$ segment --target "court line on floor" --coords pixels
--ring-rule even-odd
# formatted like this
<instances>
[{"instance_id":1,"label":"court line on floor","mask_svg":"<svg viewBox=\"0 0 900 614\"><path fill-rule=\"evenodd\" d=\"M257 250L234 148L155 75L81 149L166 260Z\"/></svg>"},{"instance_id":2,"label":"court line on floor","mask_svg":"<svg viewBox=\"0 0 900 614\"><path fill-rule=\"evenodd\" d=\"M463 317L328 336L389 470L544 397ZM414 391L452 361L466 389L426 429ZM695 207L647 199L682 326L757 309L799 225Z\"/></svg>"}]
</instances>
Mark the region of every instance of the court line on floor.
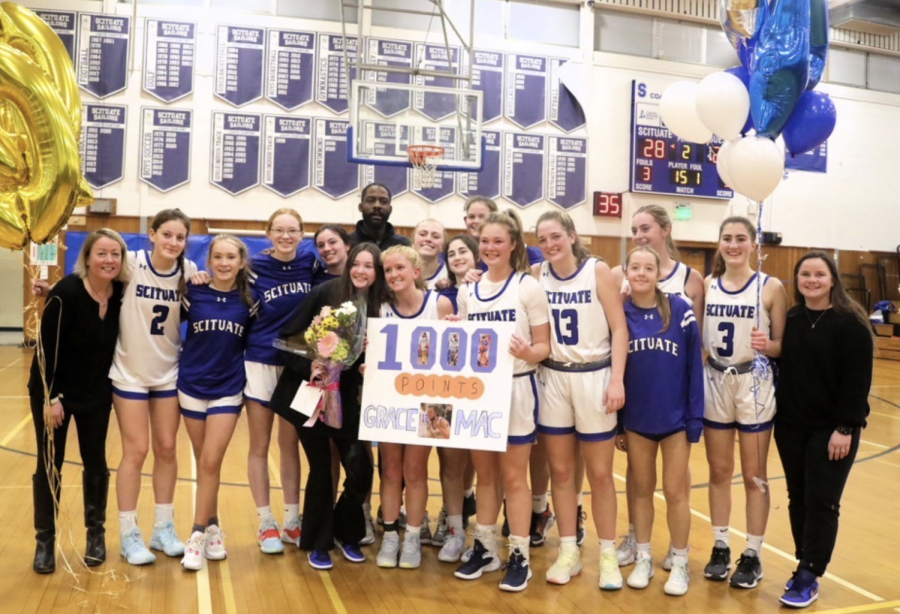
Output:
<instances>
[{"instance_id":1,"label":"court line on floor","mask_svg":"<svg viewBox=\"0 0 900 614\"><path fill-rule=\"evenodd\" d=\"M322 580L323 584L335 610L337 614L348 614L341 598L332 581L329 573L320 573L319 575Z\"/></svg>"},{"instance_id":2,"label":"court line on floor","mask_svg":"<svg viewBox=\"0 0 900 614\"><path fill-rule=\"evenodd\" d=\"M208 562L203 560L203 564L200 570L196 571L198 606L198 610L200 614L212 614L212 599L210 582L209 577ZM196 458L194 454L193 447L191 447L191 474L193 481L191 486L192 500L191 509L196 512L197 479L196 466Z\"/></svg>"},{"instance_id":3,"label":"court line on floor","mask_svg":"<svg viewBox=\"0 0 900 614\"><path fill-rule=\"evenodd\" d=\"M6 447L9 442L29 423L32 421L32 417L30 413L18 423L4 438L0 443L0 447Z\"/></svg>"},{"instance_id":4,"label":"court line on floor","mask_svg":"<svg viewBox=\"0 0 900 614\"><path fill-rule=\"evenodd\" d=\"M2 367L0 367L0 372L2 372L11 367L22 361L21 357L14 359L11 363L10 363Z\"/></svg>"},{"instance_id":5,"label":"court line on floor","mask_svg":"<svg viewBox=\"0 0 900 614\"><path fill-rule=\"evenodd\" d=\"M894 600L896 601L891 601L855 606L851 606L842 608L820 611L815 614L852 614L860 612L874 611L891 608L895 608L900 605L900 600Z\"/></svg>"}]
</instances>

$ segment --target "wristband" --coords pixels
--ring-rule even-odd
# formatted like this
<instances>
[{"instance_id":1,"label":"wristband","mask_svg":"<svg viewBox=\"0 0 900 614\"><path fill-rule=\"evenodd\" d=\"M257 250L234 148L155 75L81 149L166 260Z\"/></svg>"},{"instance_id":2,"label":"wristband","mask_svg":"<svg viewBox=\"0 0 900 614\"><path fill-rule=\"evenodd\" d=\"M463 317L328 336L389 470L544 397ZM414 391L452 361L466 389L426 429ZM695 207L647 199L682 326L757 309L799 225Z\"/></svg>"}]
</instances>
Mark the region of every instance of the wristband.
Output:
<instances>
[{"instance_id":1,"label":"wristband","mask_svg":"<svg viewBox=\"0 0 900 614\"><path fill-rule=\"evenodd\" d=\"M855 427L844 425L838 425L834 428L836 432L842 435L852 435Z\"/></svg>"}]
</instances>

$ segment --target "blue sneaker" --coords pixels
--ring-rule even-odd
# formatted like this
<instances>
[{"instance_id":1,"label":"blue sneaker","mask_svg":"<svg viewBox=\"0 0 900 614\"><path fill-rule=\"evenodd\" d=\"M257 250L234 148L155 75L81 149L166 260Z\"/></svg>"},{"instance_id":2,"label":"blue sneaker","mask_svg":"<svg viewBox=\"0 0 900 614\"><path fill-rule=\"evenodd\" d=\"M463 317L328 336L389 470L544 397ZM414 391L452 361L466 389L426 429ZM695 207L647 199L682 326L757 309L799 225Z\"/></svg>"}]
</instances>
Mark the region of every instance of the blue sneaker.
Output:
<instances>
[{"instance_id":1,"label":"blue sneaker","mask_svg":"<svg viewBox=\"0 0 900 614\"><path fill-rule=\"evenodd\" d=\"M150 548L155 550L164 552L167 556L174 557L184 556L185 546L177 536L173 522L167 522L154 525L154 531L150 543Z\"/></svg>"},{"instance_id":2,"label":"blue sneaker","mask_svg":"<svg viewBox=\"0 0 900 614\"><path fill-rule=\"evenodd\" d=\"M475 538L473 548L471 554L467 561L456 570L455 575L458 579L473 580L481 577L483 573L488 572L495 571L500 568L500 561L496 553L490 553L479 539Z\"/></svg>"},{"instance_id":3,"label":"blue sneaker","mask_svg":"<svg viewBox=\"0 0 900 614\"><path fill-rule=\"evenodd\" d=\"M136 527L130 531L120 536L121 542L121 554L129 564L138 566L149 564L155 562L156 557L153 553L149 551L144 543L140 529Z\"/></svg>"},{"instance_id":4,"label":"blue sneaker","mask_svg":"<svg viewBox=\"0 0 900 614\"><path fill-rule=\"evenodd\" d=\"M329 570L333 568L333 563L329 551L310 551L308 554L308 559L309 565L315 569L322 570Z\"/></svg>"},{"instance_id":5,"label":"blue sneaker","mask_svg":"<svg viewBox=\"0 0 900 614\"><path fill-rule=\"evenodd\" d=\"M796 608L804 608L810 605L818 599L819 585L814 574L806 570L799 570L795 575L790 582L791 586L780 599L781 603L789 607Z\"/></svg>"},{"instance_id":6,"label":"blue sneaker","mask_svg":"<svg viewBox=\"0 0 900 614\"><path fill-rule=\"evenodd\" d=\"M519 592L526 589L529 581L532 577L532 572L529 564L517 546L511 551L509 560L506 566L506 575L499 586L501 590L513 592Z\"/></svg>"},{"instance_id":7,"label":"blue sneaker","mask_svg":"<svg viewBox=\"0 0 900 614\"><path fill-rule=\"evenodd\" d=\"M357 545L349 544L343 544L336 540L336 543L345 559L353 563L363 563L366 559L366 557Z\"/></svg>"}]
</instances>

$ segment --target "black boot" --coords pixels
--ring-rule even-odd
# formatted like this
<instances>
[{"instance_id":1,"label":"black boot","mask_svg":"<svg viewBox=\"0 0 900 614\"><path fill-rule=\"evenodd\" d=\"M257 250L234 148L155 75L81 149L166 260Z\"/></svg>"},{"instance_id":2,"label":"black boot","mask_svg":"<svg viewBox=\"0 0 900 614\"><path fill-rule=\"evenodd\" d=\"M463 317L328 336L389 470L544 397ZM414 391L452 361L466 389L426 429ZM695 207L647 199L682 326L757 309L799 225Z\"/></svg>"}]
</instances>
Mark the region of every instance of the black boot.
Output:
<instances>
[{"instance_id":1,"label":"black boot","mask_svg":"<svg viewBox=\"0 0 900 614\"><path fill-rule=\"evenodd\" d=\"M101 565L106 559L105 526L110 475L108 471L102 474L96 475L83 474L84 504L85 525L87 530L86 548L84 561L86 565L91 567Z\"/></svg>"},{"instance_id":2,"label":"black boot","mask_svg":"<svg viewBox=\"0 0 900 614\"><path fill-rule=\"evenodd\" d=\"M34 571L40 574L47 574L55 572L55 515L54 502L47 476L37 473L33 477L34 524L36 532L36 548L33 566ZM57 496L59 491L57 483Z\"/></svg>"}]
</instances>

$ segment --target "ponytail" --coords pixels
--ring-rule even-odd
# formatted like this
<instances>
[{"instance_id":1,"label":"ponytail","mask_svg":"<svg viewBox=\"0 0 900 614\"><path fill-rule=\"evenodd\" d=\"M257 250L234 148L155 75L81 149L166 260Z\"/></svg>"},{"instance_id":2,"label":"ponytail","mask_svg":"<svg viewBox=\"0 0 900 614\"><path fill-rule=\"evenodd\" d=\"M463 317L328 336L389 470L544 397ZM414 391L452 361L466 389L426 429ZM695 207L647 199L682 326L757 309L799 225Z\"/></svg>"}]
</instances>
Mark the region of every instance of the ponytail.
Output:
<instances>
[{"instance_id":1,"label":"ponytail","mask_svg":"<svg viewBox=\"0 0 900 614\"><path fill-rule=\"evenodd\" d=\"M741 216L732 216L725 219L720 226L719 235L720 240L726 226L730 224L742 224L747 230L753 242L756 243L757 239L756 228L750 220ZM720 247L716 252L711 277L716 278L720 277L726 272L726 264L721 254Z\"/></svg>"}]
</instances>

